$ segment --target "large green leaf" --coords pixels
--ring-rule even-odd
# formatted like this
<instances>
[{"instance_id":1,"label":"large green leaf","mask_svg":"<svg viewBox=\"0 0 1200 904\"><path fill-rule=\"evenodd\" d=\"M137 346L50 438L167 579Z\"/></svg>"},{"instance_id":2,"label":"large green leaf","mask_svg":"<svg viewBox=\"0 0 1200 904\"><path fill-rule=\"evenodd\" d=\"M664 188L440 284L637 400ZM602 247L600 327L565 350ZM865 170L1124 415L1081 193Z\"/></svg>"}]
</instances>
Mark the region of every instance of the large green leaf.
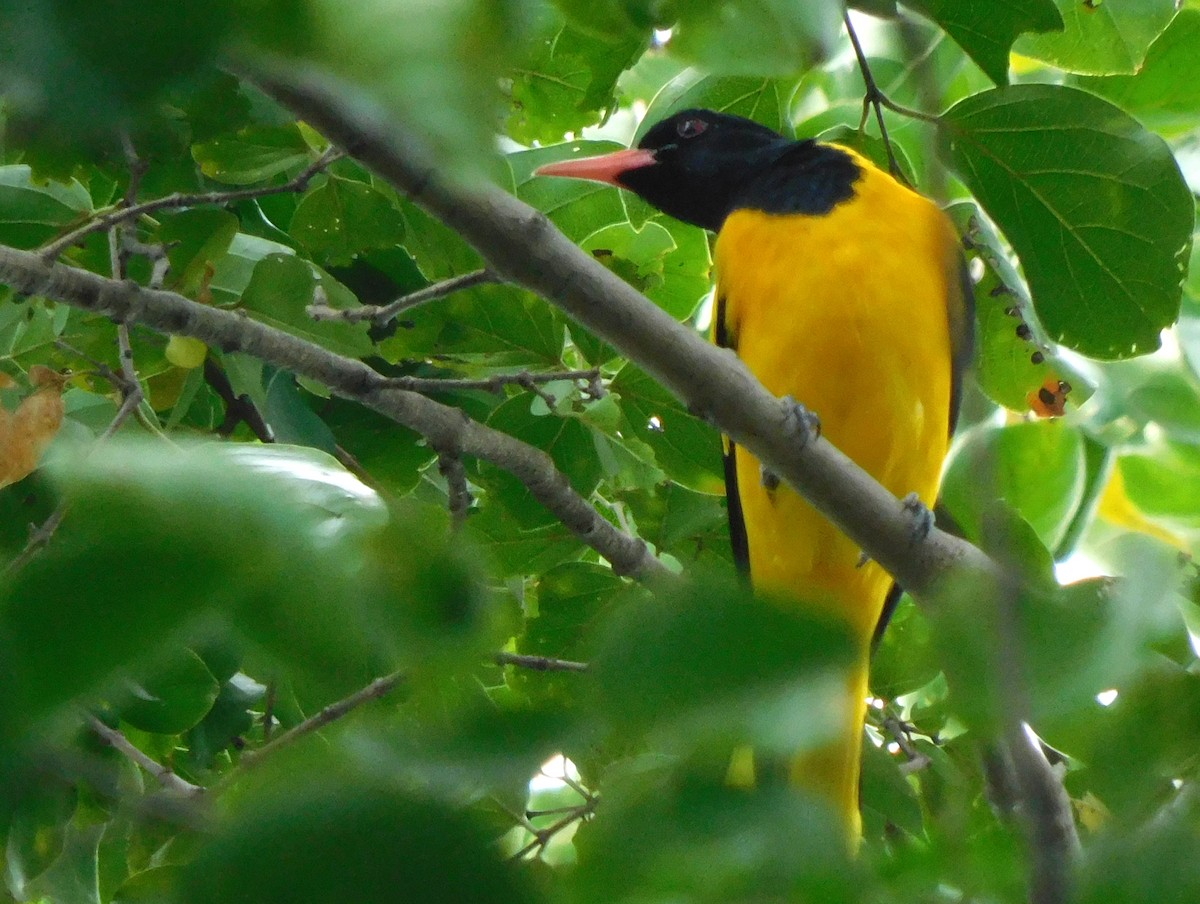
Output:
<instances>
[{"instance_id":1,"label":"large green leaf","mask_svg":"<svg viewBox=\"0 0 1200 904\"><path fill-rule=\"evenodd\" d=\"M364 182L331 176L312 188L301 198L289 227L290 234L314 256L330 265L348 265L360 254L376 248L389 248L402 242L405 228L403 216L384 193Z\"/></svg>"},{"instance_id":2,"label":"large green leaf","mask_svg":"<svg viewBox=\"0 0 1200 904\"><path fill-rule=\"evenodd\" d=\"M315 321L306 313L306 308L317 300L314 293L319 286L325 293L326 299L336 307L346 307L345 299L350 293L330 276L303 259L289 254L272 254L258 262L248 285L241 296L242 305L264 322L345 355L360 357L371 351L372 344L367 335L368 324L337 321Z\"/></svg>"},{"instance_id":3,"label":"large green leaf","mask_svg":"<svg viewBox=\"0 0 1200 904\"><path fill-rule=\"evenodd\" d=\"M525 45L523 54L507 72L511 83L510 112L507 125L509 136L524 144L559 141L567 132L577 132L583 127L604 119L616 108L617 78L644 50L648 40L648 33L631 30L607 40L590 35L573 23L566 23L547 6L542 13L541 30Z\"/></svg>"},{"instance_id":4,"label":"large green leaf","mask_svg":"<svg viewBox=\"0 0 1200 904\"><path fill-rule=\"evenodd\" d=\"M61 713L69 702L104 690L118 670L155 666L174 641L203 640L235 630L273 650L303 655L298 671L365 664L380 654L379 641L365 623L366 611L388 594L357 595L350 581L365 533L378 527L384 517L377 498L333 464L317 465L310 452L269 447L205 446L182 452L170 446L110 443L84 460L61 459L53 469L58 483L71 504L72 517L49 550L7 581L0 606L0 636L9 670L0 710L7 729L32 726Z\"/></svg>"},{"instance_id":5,"label":"large green leaf","mask_svg":"<svg viewBox=\"0 0 1200 904\"><path fill-rule=\"evenodd\" d=\"M1007 84L1010 49L1018 36L1026 32L1046 32L1062 29L1062 18L1052 0L1023 0L1001 4L984 0L905 0L905 4L932 19L957 42L997 85Z\"/></svg>"},{"instance_id":6,"label":"large green leaf","mask_svg":"<svg viewBox=\"0 0 1200 904\"><path fill-rule=\"evenodd\" d=\"M331 764L320 770L311 762L308 770L280 778L274 792L261 792L232 810L214 835L206 842L182 874L178 899L189 904L218 904L240 898L264 904L291 904L298 895L316 901L380 902L399 899L416 904L525 904L538 899L514 865L503 861L491 837L468 815L400 790L387 779L323 780ZM382 843L387 849L371 855Z\"/></svg>"},{"instance_id":7,"label":"large green leaf","mask_svg":"<svg viewBox=\"0 0 1200 904\"><path fill-rule=\"evenodd\" d=\"M992 499L1004 500L1030 523L1045 546L1053 548L1063 536L1082 497L1084 486L1084 463L1082 438L1079 432L1060 421L1038 421L997 428L988 427L969 432L949 464L942 492L944 502L967 536L978 541L983 537L986 511Z\"/></svg>"},{"instance_id":8,"label":"large green leaf","mask_svg":"<svg viewBox=\"0 0 1200 904\"><path fill-rule=\"evenodd\" d=\"M1200 9L1183 9L1149 48L1144 63L1136 74L1102 77L1079 77L1075 81L1079 86L1106 97L1150 126L1183 130L1192 129L1200 104Z\"/></svg>"},{"instance_id":9,"label":"large green leaf","mask_svg":"<svg viewBox=\"0 0 1200 904\"><path fill-rule=\"evenodd\" d=\"M204 175L219 182L234 185L249 185L302 167L312 161L313 153L296 124L284 126L250 126L233 135L222 136L193 146L192 152Z\"/></svg>"},{"instance_id":10,"label":"large green leaf","mask_svg":"<svg viewBox=\"0 0 1200 904\"><path fill-rule=\"evenodd\" d=\"M178 734L195 726L209 711L217 698L220 688L219 684L200 657L190 650L182 650L174 659L163 667L151 671L147 677L133 682L130 686L132 698L121 710L123 720L144 731L163 734Z\"/></svg>"},{"instance_id":11,"label":"large green leaf","mask_svg":"<svg viewBox=\"0 0 1200 904\"><path fill-rule=\"evenodd\" d=\"M245 17L260 45L300 65L314 65L338 78L341 94L361 106L384 110L389 120L400 123L407 134L452 177L477 176L485 170L494 145L493 130L500 105L498 80L523 35L523 4L507 0L444 0L416 3L411 0L373 0L347 5L336 0L311 0L298 9L276 18Z\"/></svg>"},{"instance_id":12,"label":"large green leaf","mask_svg":"<svg viewBox=\"0 0 1200 904\"><path fill-rule=\"evenodd\" d=\"M1181 283L1190 247L1194 214L1192 198L1168 146L1110 103L1078 90L1052 85L1020 85L979 93L956 104L941 120L953 165L1017 250L1030 286L1037 313L1052 339L1094 357L1117 358L1146 353L1158 347L1160 331L1178 316Z\"/></svg>"},{"instance_id":13,"label":"large green leaf","mask_svg":"<svg viewBox=\"0 0 1200 904\"><path fill-rule=\"evenodd\" d=\"M603 629L592 664L598 705L618 731L652 735L656 749L680 753L699 748L728 752L738 744L750 744L769 756L788 756L827 742L840 724L838 699L845 693L845 673L854 655L848 626L794 605L776 605L752 598L733 574L696 574L669 593L622 608Z\"/></svg>"},{"instance_id":14,"label":"large green leaf","mask_svg":"<svg viewBox=\"0 0 1200 904\"><path fill-rule=\"evenodd\" d=\"M1015 51L1072 72L1100 75L1135 72L1140 67L1149 46L1169 23L1176 10L1175 0L1137 0L1081 2L1077 0L1054 0L1061 14L1064 26L1061 31L1038 35L1026 35L1016 42Z\"/></svg>"},{"instance_id":15,"label":"large green leaf","mask_svg":"<svg viewBox=\"0 0 1200 904\"><path fill-rule=\"evenodd\" d=\"M679 20L671 44L672 51L694 61L708 71L720 74L785 77L798 74L831 53L841 32L841 2L795 3L790 0L681 0L677 5Z\"/></svg>"},{"instance_id":16,"label":"large green leaf","mask_svg":"<svg viewBox=\"0 0 1200 904\"><path fill-rule=\"evenodd\" d=\"M646 111L634 139L635 143L655 123L682 109L699 107L749 118L782 132L786 126L785 104L781 84L774 79L702 74L698 69L688 69L669 81L653 99Z\"/></svg>"},{"instance_id":17,"label":"large green leaf","mask_svg":"<svg viewBox=\"0 0 1200 904\"><path fill-rule=\"evenodd\" d=\"M0 167L0 241L22 248L34 247L50 238L64 226L92 210L91 198L85 188L77 181L40 183L34 180L30 166L19 164Z\"/></svg>"},{"instance_id":18,"label":"large green leaf","mask_svg":"<svg viewBox=\"0 0 1200 904\"><path fill-rule=\"evenodd\" d=\"M633 364L626 364L609 387L620 399L622 413L631 433L653 449L659 466L675 480L687 487L707 493L719 493L723 481L719 439L712 427L687 412L686 408L651 377Z\"/></svg>"}]
</instances>

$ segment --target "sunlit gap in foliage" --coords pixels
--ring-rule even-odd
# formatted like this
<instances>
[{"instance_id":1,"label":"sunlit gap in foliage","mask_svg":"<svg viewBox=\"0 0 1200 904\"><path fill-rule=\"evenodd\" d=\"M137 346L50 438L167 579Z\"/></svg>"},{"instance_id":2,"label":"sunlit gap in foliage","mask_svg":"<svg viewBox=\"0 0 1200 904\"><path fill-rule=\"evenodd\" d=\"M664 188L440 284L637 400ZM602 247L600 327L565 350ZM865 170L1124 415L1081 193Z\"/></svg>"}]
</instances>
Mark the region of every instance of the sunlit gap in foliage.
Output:
<instances>
[{"instance_id":1,"label":"sunlit gap in foliage","mask_svg":"<svg viewBox=\"0 0 1200 904\"><path fill-rule=\"evenodd\" d=\"M1111 706L1113 702L1117 699L1119 693L1117 689L1108 689L1097 694L1095 698L1100 705L1104 707Z\"/></svg>"},{"instance_id":2,"label":"sunlit gap in foliage","mask_svg":"<svg viewBox=\"0 0 1200 904\"><path fill-rule=\"evenodd\" d=\"M669 42L673 35L673 28L666 28L664 29L655 29L653 33L653 46L657 48L665 48Z\"/></svg>"},{"instance_id":3,"label":"sunlit gap in foliage","mask_svg":"<svg viewBox=\"0 0 1200 904\"><path fill-rule=\"evenodd\" d=\"M541 766L538 772L529 782L529 789L531 794L539 791L560 789L568 786L569 782L580 782L580 774L574 763L560 753L552 756Z\"/></svg>"},{"instance_id":4,"label":"sunlit gap in foliage","mask_svg":"<svg viewBox=\"0 0 1200 904\"><path fill-rule=\"evenodd\" d=\"M1085 551L1076 551L1055 565L1055 577L1060 585L1066 585L1093 578L1107 576L1110 571Z\"/></svg>"}]
</instances>

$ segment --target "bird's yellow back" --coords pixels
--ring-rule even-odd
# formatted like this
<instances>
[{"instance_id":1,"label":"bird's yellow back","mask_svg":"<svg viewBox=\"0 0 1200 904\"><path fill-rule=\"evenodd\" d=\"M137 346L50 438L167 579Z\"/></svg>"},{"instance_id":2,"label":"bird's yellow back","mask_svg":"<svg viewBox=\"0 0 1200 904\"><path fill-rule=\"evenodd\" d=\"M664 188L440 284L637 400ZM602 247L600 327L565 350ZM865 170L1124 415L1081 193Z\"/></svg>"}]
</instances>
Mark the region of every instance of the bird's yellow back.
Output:
<instances>
[{"instance_id":1,"label":"bird's yellow back","mask_svg":"<svg viewBox=\"0 0 1200 904\"><path fill-rule=\"evenodd\" d=\"M931 508L936 498L952 420L955 349L961 345L964 318L957 237L944 214L931 202L903 186L850 150L861 171L852 197L822 215L774 214L742 208L727 217L716 242L718 314L726 341L772 394L791 396L820 418L822 434L899 497L915 492ZM764 486L757 459L741 448L736 450L736 491L740 497L752 583L830 612L850 623L861 644L859 664L847 681L845 730L834 745L794 765L796 783L829 797L846 819L852 837L859 835L858 781L870 641L892 582L878 564L862 564L860 549L789 488Z\"/></svg>"}]
</instances>

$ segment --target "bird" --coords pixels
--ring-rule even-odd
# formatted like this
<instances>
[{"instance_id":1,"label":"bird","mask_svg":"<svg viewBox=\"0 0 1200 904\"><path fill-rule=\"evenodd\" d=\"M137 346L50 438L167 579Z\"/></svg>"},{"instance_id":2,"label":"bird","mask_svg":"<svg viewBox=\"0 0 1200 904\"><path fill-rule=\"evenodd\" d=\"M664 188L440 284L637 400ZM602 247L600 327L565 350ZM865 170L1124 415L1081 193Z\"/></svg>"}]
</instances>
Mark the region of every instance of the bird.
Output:
<instances>
[{"instance_id":1,"label":"bird","mask_svg":"<svg viewBox=\"0 0 1200 904\"><path fill-rule=\"evenodd\" d=\"M848 146L790 137L740 116L692 107L653 124L635 147L595 157L563 160L540 167L538 175L587 179L626 188L666 215L713 232L715 281L712 340L734 351L768 391L795 401L819 432L893 493L927 518L935 503L972 351L974 318L971 284L957 233L943 210ZM788 765L788 781L828 801L853 849L862 839L859 787L871 650L901 592L890 576L804 499L765 470L753 454L725 438L724 457L728 517L734 558L756 589L781 595L849 625L857 647L833 741Z\"/></svg>"}]
</instances>

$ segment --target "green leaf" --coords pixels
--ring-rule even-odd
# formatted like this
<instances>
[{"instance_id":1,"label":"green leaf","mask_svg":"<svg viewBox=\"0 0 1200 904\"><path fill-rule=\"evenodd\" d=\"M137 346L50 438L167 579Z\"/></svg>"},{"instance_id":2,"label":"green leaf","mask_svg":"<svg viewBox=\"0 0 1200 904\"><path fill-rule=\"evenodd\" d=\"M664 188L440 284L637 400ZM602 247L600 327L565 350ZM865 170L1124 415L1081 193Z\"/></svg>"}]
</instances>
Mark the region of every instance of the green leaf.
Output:
<instances>
[{"instance_id":1,"label":"green leaf","mask_svg":"<svg viewBox=\"0 0 1200 904\"><path fill-rule=\"evenodd\" d=\"M1194 210L1193 200L1166 143L1105 101L1074 89L1049 85L1020 85L984 92L961 101L942 117L943 131L954 166L992 218L1000 225L1022 261L1039 317L1052 339L1093 357L1120 358L1157 349L1159 331L1174 321L1179 311L1180 285L1190 248Z\"/></svg>"},{"instance_id":2,"label":"green leaf","mask_svg":"<svg viewBox=\"0 0 1200 904\"><path fill-rule=\"evenodd\" d=\"M1063 29L1063 20L1052 0L1022 0L1001 4L980 0L904 0L906 5L933 20L973 59L996 85L1008 84L1009 55L1014 41L1024 32L1049 32Z\"/></svg>"},{"instance_id":3,"label":"green leaf","mask_svg":"<svg viewBox=\"0 0 1200 904\"><path fill-rule=\"evenodd\" d=\"M1182 9L1168 27L1154 42L1146 53L1145 62L1135 74L1076 78L1075 84L1104 97L1136 116L1147 125L1158 128L1190 129L1194 123L1196 112L1200 107L1200 9Z\"/></svg>"},{"instance_id":4,"label":"green leaf","mask_svg":"<svg viewBox=\"0 0 1200 904\"><path fill-rule=\"evenodd\" d=\"M1074 0L1055 0L1064 24L1062 31L1039 35L1028 35L1018 39L1014 47L1016 52L1071 72L1099 75L1136 72L1142 63L1148 47L1167 26L1176 11L1175 0L1141 0L1081 2Z\"/></svg>"},{"instance_id":5,"label":"green leaf","mask_svg":"<svg viewBox=\"0 0 1200 904\"><path fill-rule=\"evenodd\" d=\"M1090 397L1090 386L1068 366L1048 343L1025 286L1000 239L972 202L951 204L947 211L963 233L973 254L984 265L983 274L975 284L976 339L975 374L980 387L994 401L1014 411L1030 411L1032 401L1043 387L1059 388L1059 382L1066 379L1072 388L1066 397L1076 408Z\"/></svg>"},{"instance_id":6,"label":"green leaf","mask_svg":"<svg viewBox=\"0 0 1200 904\"><path fill-rule=\"evenodd\" d=\"M920 801L915 789L899 768L901 760L890 753L886 746L877 747L868 740L863 744L861 799L864 821L864 835L885 834L885 826L898 828L917 838L924 834L924 822Z\"/></svg>"},{"instance_id":7,"label":"green leaf","mask_svg":"<svg viewBox=\"0 0 1200 904\"><path fill-rule=\"evenodd\" d=\"M656 94L646 111L635 135L634 144L656 123L682 109L698 107L750 118L782 133L786 127L785 103L780 83L772 79L702 74L698 69L688 69L672 79Z\"/></svg>"},{"instance_id":8,"label":"green leaf","mask_svg":"<svg viewBox=\"0 0 1200 904\"><path fill-rule=\"evenodd\" d=\"M296 124L282 126L250 126L241 130L234 136L223 136L193 145L192 154L205 176L223 183L233 185L251 185L300 168L312 162L313 153Z\"/></svg>"},{"instance_id":9,"label":"green leaf","mask_svg":"<svg viewBox=\"0 0 1200 904\"><path fill-rule=\"evenodd\" d=\"M605 119L616 107L616 86L619 75L639 57L646 47L648 35L633 31L605 40L588 35L573 24L565 24L547 9L541 32L528 42L524 57L515 61L508 74L511 81L511 95L507 131L514 140L527 145L537 141L549 143L561 140L564 135Z\"/></svg>"},{"instance_id":10,"label":"green leaf","mask_svg":"<svg viewBox=\"0 0 1200 904\"><path fill-rule=\"evenodd\" d=\"M349 452L371 477L390 492L398 496L406 494L416 486L423 470L436 456L420 435L362 406L334 397L320 407L320 418L334 434L339 445Z\"/></svg>"},{"instance_id":11,"label":"green leaf","mask_svg":"<svg viewBox=\"0 0 1200 904\"><path fill-rule=\"evenodd\" d=\"M235 674L221 686L217 697L208 713L187 735L187 759L195 770L207 770L212 768L215 757L251 730L257 718L251 710L260 710L267 688L242 674Z\"/></svg>"},{"instance_id":12,"label":"green leaf","mask_svg":"<svg viewBox=\"0 0 1200 904\"><path fill-rule=\"evenodd\" d=\"M320 184L313 187L301 198L288 231L306 250L333 265L348 265L360 254L371 249L391 247L403 241L405 226L403 216L386 195L370 185L357 181L330 176Z\"/></svg>"},{"instance_id":13,"label":"green leaf","mask_svg":"<svg viewBox=\"0 0 1200 904\"><path fill-rule=\"evenodd\" d=\"M349 293L330 276L299 257L287 254L270 254L255 266L250 282L241 297L242 305L260 320L343 355L361 357L369 353L373 346L367 334L368 324L337 321L314 321L306 312L307 306L314 303L316 287L321 286L334 307L346 307L345 298Z\"/></svg>"},{"instance_id":14,"label":"green leaf","mask_svg":"<svg viewBox=\"0 0 1200 904\"><path fill-rule=\"evenodd\" d=\"M174 891L182 871L179 865L169 865L150 868L132 875L118 887L110 904L174 904Z\"/></svg>"},{"instance_id":15,"label":"green leaf","mask_svg":"<svg viewBox=\"0 0 1200 904\"><path fill-rule=\"evenodd\" d=\"M603 616L613 604L613 598L627 587L626 583L609 568L591 563L576 562L563 564L543 572L537 583L537 616L529 620L520 645L521 652L567 659L581 659L586 657L588 648L585 642L589 633L594 630L597 619Z\"/></svg>"},{"instance_id":16,"label":"green leaf","mask_svg":"<svg viewBox=\"0 0 1200 904\"><path fill-rule=\"evenodd\" d=\"M10 674L0 705L8 739L59 714L72 700L92 698L109 686L115 671L154 667L162 651L190 638L200 641L234 630L287 658L300 673L324 676L360 663L373 672L385 640L369 622L371 608L390 598L386 593L360 594L351 579L365 532L379 526L379 501L362 486L278 447L208 446L181 452L172 446L109 442L81 462L64 456L52 470L75 516L49 549L7 582L0 600L0 637ZM119 558L125 567L114 572L110 564Z\"/></svg>"},{"instance_id":17,"label":"green leaf","mask_svg":"<svg viewBox=\"0 0 1200 904\"><path fill-rule=\"evenodd\" d=\"M30 166L19 164L0 167L0 242L22 248L33 248L54 236L66 225L80 219L82 215L92 212L92 201L86 189L77 181L63 182L49 181L42 183L34 180Z\"/></svg>"},{"instance_id":18,"label":"green leaf","mask_svg":"<svg viewBox=\"0 0 1200 904\"><path fill-rule=\"evenodd\" d=\"M524 4L503 0L450 0L415 5L411 0L380 0L348 6L336 0L312 0L284 20L288 30L280 30L278 22L245 17L254 26L257 43L296 66L314 66L336 77L340 94L361 109L384 110L449 178L478 177L486 169L494 143L493 131L500 105L497 85L505 67L524 38Z\"/></svg>"},{"instance_id":19,"label":"green leaf","mask_svg":"<svg viewBox=\"0 0 1200 904\"><path fill-rule=\"evenodd\" d=\"M283 444L312 447L331 455L336 455L337 441L329 426L313 411L308 402L309 395L299 388L293 375L285 371L276 371L268 378L267 387L266 406L263 415L275 434L276 441Z\"/></svg>"},{"instance_id":20,"label":"green leaf","mask_svg":"<svg viewBox=\"0 0 1200 904\"><path fill-rule=\"evenodd\" d=\"M719 439L713 428L687 412L683 405L646 373L632 364L626 364L612 382L609 390L619 397L625 421L632 434L652 448L658 463L673 479L691 489L718 495L724 483Z\"/></svg>"},{"instance_id":21,"label":"green leaf","mask_svg":"<svg viewBox=\"0 0 1200 904\"><path fill-rule=\"evenodd\" d=\"M524 904L538 900L515 865L503 861L492 840L473 819L446 806L403 793L392 783L381 779L321 780L322 771L303 770L273 792L261 792L232 810L217 833L185 868L177 895L183 904L216 904L241 898L263 904L292 904L301 888L305 897L315 901L386 901L400 894L410 904ZM367 856L385 839L396 856Z\"/></svg>"},{"instance_id":22,"label":"green leaf","mask_svg":"<svg viewBox=\"0 0 1200 904\"><path fill-rule=\"evenodd\" d=\"M106 134L119 127L127 128L132 114L145 116L167 87L184 83L213 58L236 20L234 0L216 0L211 5L171 4L148 9L136 0L115 0L102 6L74 0L39 3L5 3L2 14L7 26L0 35L0 54L5 82L20 84L20 91L6 92L15 109L33 117L31 126L58 143ZM121 54L112 53L115 46L124 48Z\"/></svg>"},{"instance_id":23,"label":"green leaf","mask_svg":"<svg viewBox=\"0 0 1200 904\"><path fill-rule=\"evenodd\" d=\"M1154 450L1152 454L1136 453L1119 456L1118 463L1129 499L1143 512L1152 517L1165 517L1187 524L1200 526L1200 447L1185 443L1169 442Z\"/></svg>"},{"instance_id":24,"label":"green leaf","mask_svg":"<svg viewBox=\"0 0 1200 904\"><path fill-rule=\"evenodd\" d=\"M14 807L7 834L5 857L5 879L7 888L19 899L26 899L25 888L50 867L63 851L72 815L77 807L77 795L75 790L64 784L39 782L13 801Z\"/></svg>"},{"instance_id":25,"label":"green leaf","mask_svg":"<svg viewBox=\"0 0 1200 904\"><path fill-rule=\"evenodd\" d=\"M215 278L216 263L226 256L238 232L238 218L224 209L197 208L163 216L154 240L166 247L170 265L169 278L165 286L194 299L207 277L210 281ZM205 274L210 265L213 269L213 274Z\"/></svg>"},{"instance_id":26,"label":"green leaf","mask_svg":"<svg viewBox=\"0 0 1200 904\"><path fill-rule=\"evenodd\" d=\"M845 674L853 658L853 645L847 626L796 606L783 607L752 598L732 575L700 574L665 595L624 607L612 617L599 638L590 674L595 682L596 703L612 724L633 734L651 733L655 749L681 753L704 746L727 752L744 743L769 756L791 756L827 742L839 723L838 707L831 704L845 694Z\"/></svg>"},{"instance_id":27,"label":"green leaf","mask_svg":"<svg viewBox=\"0 0 1200 904\"><path fill-rule=\"evenodd\" d=\"M604 263L679 320L690 317L711 287L709 276L711 265L707 240L701 230L663 218L645 223L639 231L628 223L617 223L592 233L582 244L583 249ZM627 265L623 268L614 265L618 261Z\"/></svg>"},{"instance_id":28,"label":"green leaf","mask_svg":"<svg viewBox=\"0 0 1200 904\"><path fill-rule=\"evenodd\" d=\"M513 397L498 407L488 419L487 425L510 435L549 455L555 465L566 477L574 489L587 499L594 490L603 474L590 429L577 418L534 414L531 410L535 397L525 392ZM525 528L545 526L557 519L531 497L528 489L512 475L484 462L479 463L480 479Z\"/></svg>"},{"instance_id":29,"label":"green leaf","mask_svg":"<svg viewBox=\"0 0 1200 904\"><path fill-rule=\"evenodd\" d=\"M586 550L581 540L558 521L535 528L527 528L501 504L484 503L467 521L467 531L484 545L501 575L536 575L563 562L577 560Z\"/></svg>"},{"instance_id":30,"label":"green leaf","mask_svg":"<svg viewBox=\"0 0 1200 904\"><path fill-rule=\"evenodd\" d=\"M942 492L943 501L967 536L977 540L983 537L985 511L991 500L1003 500L1030 523L1043 543L1052 549L1059 542L1082 498L1084 486L1084 459L1082 438L1077 430L1057 420L1021 423L1001 428L987 427L969 432L949 462Z\"/></svg>"},{"instance_id":31,"label":"green leaf","mask_svg":"<svg viewBox=\"0 0 1200 904\"><path fill-rule=\"evenodd\" d=\"M1123 406L1130 416L1141 422L1151 422L1163 428L1170 440L1200 446L1200 390L1195 379L1179 372L1165 371L1153 375L1130 393Z\"/></svg>"},{"instance_id":32,"label":"green leaf","mask_svg":"<svg viewBox=\"0 0 1200 904\"><path fill-rule=\"evenodd\" d=\"M606 782L602 809L594 821L582 827L575 837L580 861L575 882L576 898L587 904L648 901L684 901L713 904L735 901L819 901L823 904L846 904L861 900L869 880L847 855L841 832L819 803L779 784L751 791L729 787L720 776L662 775L663 769L634 766Z\"/></svg>"},{"instance_id":33,"label":"green leaf","mask_svg":"<svg viewBox=\"0 0 1200 904\"><path fill-rule=\"evenodd\" d=\"M104 823L89 822L77 816L67 824L62 852L52 865L23 889L25 900L71 901L80 904L101 904L99 885L98 852L106 827Z\"/></svg>"},{"instance_id":34,"label":"green leaf","mask_svg":"<svg viewBox=\"0 0 1200 904\"><path fill-rule=\"evenodd\" d=\"M296 252L289 246L263 238L239 232L234 237L228 248L227 253L215 262L215 270L210 286L216 304L231 304L238 301L250 283L256 266L264 259L272 255L292 255Z\"/></svg>"},{"instance_id":35,"label":"green leaf","mask_svg":"<svg viewBox=\"0 0 1200 904\"><path fill-rule=\"evenodd\" d=\"M575 141L564 144L516 152L505 156L513 175L518 197L547 215L556 226L577 243L600 230L625 221L626 217L619 194L608 186L584 180L553 178L534 178L533 173L539 166L576 156L580 157L595 156L618 150L622 146L606 141Z\"/></svg>"},{"instance_id":36,"label":"green leaf","mask_svg":"<svg viewBox=\"0 0 1200 904\"><path fill-rule=\"evenodd\" d=\"M670 44L672 52L710 72L723 75L784 77L796 75L831 54L841 33L841 3L796 3L784 0L680 0L677 4L679 18Z\"/></svg>"},{"instance_id":37,"label":"green leaf","mask_svg":"<svg viewBox=\"0 0 1200 904\"><path fill-rule=\"evenodd\" d=\"M152 670L146 677L130 683L131 699L120 710L122 719L142 731L161 734L178 734L191 728L201 721L210 710L219 693L220 685L199 657L191 650L185 650L163 667Z\"/></svg>"},{"instance_id":38,"label":"green leaf","mask_svg":"<svg viewBox=\"0 0 1200 904\"><path fill-rule=\"evenodd\" d=\"M929 621L909 596L903 596L888 624L887 628L872 657L870 683L872 693L886 700L910 693L926 685L935 678L940 668L935 654Z\"/></svg>"},{"instance_id":39,"label":"green leaf","mask_svg":"<svg viewBox=\"0 0 1200 904\"><path fill-rule=\"evenodd\" d=\"M1076 900L1081 904L1106 904L1118 901L1184 901L1200 899L1200 841L1195 831L1197 815L1195 802L1179 794L1153 818L1137 826L1115 826L1099 837L1087 852L1085 864L1080 871L1080 888ZM1200 715L1194 704L1188 716Z\"/></svg>"}]
</instances>

